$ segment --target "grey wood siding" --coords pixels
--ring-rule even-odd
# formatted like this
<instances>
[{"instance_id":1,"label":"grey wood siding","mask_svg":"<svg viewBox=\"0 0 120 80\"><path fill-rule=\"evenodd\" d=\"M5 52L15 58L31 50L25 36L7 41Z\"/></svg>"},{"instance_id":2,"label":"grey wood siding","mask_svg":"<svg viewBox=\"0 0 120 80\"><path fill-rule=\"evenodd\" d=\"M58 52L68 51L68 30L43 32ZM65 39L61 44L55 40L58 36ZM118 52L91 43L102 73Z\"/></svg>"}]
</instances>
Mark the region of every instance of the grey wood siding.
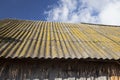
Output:
<instances>
[{"instance_id":1,"label":"grey wood siding","mask_svg":"<svg viewBox=\"0 0 120 80\"><path fill-rule=\"evenodd\" d=\"M30 59L26 60L20 60L16 59L12 60L11 59L9 60L0 60L0 80L120 80L119 78L120 74L120 66L116 61L110 62L109 61L103 62L99 61L93 62L93 61L75 60L64 60L56 59L52 60L48 59L43 59L37 60L39 59L33 60Z\"/></svg>"}]
</instances>

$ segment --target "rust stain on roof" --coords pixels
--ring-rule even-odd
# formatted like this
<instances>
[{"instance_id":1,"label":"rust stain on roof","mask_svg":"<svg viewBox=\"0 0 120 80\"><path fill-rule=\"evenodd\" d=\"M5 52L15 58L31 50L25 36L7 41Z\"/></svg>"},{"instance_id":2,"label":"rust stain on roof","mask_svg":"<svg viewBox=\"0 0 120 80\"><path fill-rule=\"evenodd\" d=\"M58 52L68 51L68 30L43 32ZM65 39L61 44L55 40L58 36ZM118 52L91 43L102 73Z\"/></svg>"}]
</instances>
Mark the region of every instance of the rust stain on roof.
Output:
<instances>
[{"instance_id":1,"label":"rust stain on roof","mask_svg":"<svg viewBox=\"0 0 120 80\"><path fill-rule=\"evenodd\" d=\"M33 21L21 20L16 20L9 19L5 20L1 20L0 23L0 57L9 58L7 57L14 58L29 58L27 57L34 58L65 58L65 59L69 58L73 59L74 58L80 59L82 58L87 59L85 58L108 59L113 59L117 60L120 59L120 27L112 26L99 25L83 24L62 23L54 22Z\"/></svg>"}]
</instances>

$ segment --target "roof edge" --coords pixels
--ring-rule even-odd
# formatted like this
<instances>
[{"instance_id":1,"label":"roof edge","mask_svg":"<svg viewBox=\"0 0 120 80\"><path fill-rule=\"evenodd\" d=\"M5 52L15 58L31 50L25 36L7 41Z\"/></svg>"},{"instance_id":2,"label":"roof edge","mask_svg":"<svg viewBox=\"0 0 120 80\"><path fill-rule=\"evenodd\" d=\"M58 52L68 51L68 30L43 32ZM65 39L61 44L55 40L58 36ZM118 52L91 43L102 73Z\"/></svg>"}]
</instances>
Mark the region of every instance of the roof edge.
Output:
<instances>
[{"instance_id":1,"label":"roof edge","mask_svg":"<svg viewBox=\"0 0 120 80\"><path fill-rule=\"evenodd\" d=\"M105 26L116 27L120 27L120 25L113 25L105 24L101 24L97 23L99 24L95 23L87 23L81 22L81 24L85 24L92 25Z\"/></svg>"},{"instance_id":2,"label":"roof edge","mask_svg":"<svg viewBox=\"0 0 120 80\"><path fill-rule=\"evenodd\" d=\"M24 60L22 61L26 60L24 61L29 60L33 61L46 60L51 60L52 61L57 60L70 61L76 61L74 60L81 61L85 61L98 62L119 62L120 64L120 59L116 60L112 59L101 59L103 58L99 59L93 58L95 59L88 58L84 59L84 58L79 59L75 58L74 59L70 58L67 59L63 58L52 58L54 59L48 58L29 58L31 57L27 58L9 58L11 57L7 58L1 57L0 60L16 60L14 61L19 60Z\"/></svg>"},{"instance_id":3,"label":"roof edge","mask_svg":"<svg viewBox=\"0 0 120 80\"><path fill-rule=\"evenodd\" d=\"M4 19L0 19L0 21L5 20L14 20L25 21L29 21L38 22L36 21L48 22L61 23L74 24L83 24L92 25L105 26L116 27L120 27L120 25L113 25L105 24L101 24L97 23L99 24L95 23L91 23L83 22L75 23L63 22L50 21L38 20L31 20L23 19L11 18L2 18Z\"/></svg>"}]
</instances>

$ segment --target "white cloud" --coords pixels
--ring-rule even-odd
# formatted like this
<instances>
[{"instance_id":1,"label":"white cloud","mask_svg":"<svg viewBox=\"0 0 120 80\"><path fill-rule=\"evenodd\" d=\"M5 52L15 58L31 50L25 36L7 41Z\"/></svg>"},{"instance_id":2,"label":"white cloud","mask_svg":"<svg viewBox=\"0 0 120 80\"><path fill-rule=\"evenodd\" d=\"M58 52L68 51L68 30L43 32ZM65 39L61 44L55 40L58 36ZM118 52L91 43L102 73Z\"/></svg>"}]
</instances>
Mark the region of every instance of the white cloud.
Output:
<instances>
[{"instance_id":1,"label":"white cloud","mask_svg":"<svg viewBox=\"0 0 120 80\"><path fill-rule=\"evenodd\" d=\"M103 9L99 15L99 17L101 21L101 23L109 24L113 24L120 25L120 2L116 2L118 3L112 3L107 6Z\"/></svg>"},{"instance_id":2,"label":"white cloud","mask_svg":"<svg viewBox=\"0 0 120 80\"><path fill-rule=\"evenodd\" d=\"M120 25L120 0L59 0L58 3L58 5L54 6L53 7L53 8L48 11L44 12L47 14L47 18L45 18L49 21L53 21L68 22L81 22L94 23L107 24Z\"/></svg>"}]
</instances>

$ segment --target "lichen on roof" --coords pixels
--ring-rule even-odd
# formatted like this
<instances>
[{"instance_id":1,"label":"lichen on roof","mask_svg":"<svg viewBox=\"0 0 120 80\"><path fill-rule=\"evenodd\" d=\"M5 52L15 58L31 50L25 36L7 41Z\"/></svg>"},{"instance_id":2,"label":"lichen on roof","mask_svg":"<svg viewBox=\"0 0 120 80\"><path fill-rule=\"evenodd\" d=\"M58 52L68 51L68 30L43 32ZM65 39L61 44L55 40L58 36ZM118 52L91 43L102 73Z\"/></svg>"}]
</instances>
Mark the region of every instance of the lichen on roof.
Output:
<instances>
[{"instance_id":1,"label":"lichen on roof","mask_svg":"<svg viewBox=\"0 0 120 80\"><path fill-rule=\"evenodd\" d=\"M50 59L58 58L62 58L69 59L67 58L75 59L73 58L82 59L90 58L92 59L96 58L97 59L113 59L117 60L120 59L120 27L105 25L93 24L75 23L76 24L70 23L48 22L44 21L34 21L24 20L10 19L6 19L4 20L0 20L0 57L9 58L29 58L27 57L34 58L52 58Z\"/></svg>"}]
</instances>

